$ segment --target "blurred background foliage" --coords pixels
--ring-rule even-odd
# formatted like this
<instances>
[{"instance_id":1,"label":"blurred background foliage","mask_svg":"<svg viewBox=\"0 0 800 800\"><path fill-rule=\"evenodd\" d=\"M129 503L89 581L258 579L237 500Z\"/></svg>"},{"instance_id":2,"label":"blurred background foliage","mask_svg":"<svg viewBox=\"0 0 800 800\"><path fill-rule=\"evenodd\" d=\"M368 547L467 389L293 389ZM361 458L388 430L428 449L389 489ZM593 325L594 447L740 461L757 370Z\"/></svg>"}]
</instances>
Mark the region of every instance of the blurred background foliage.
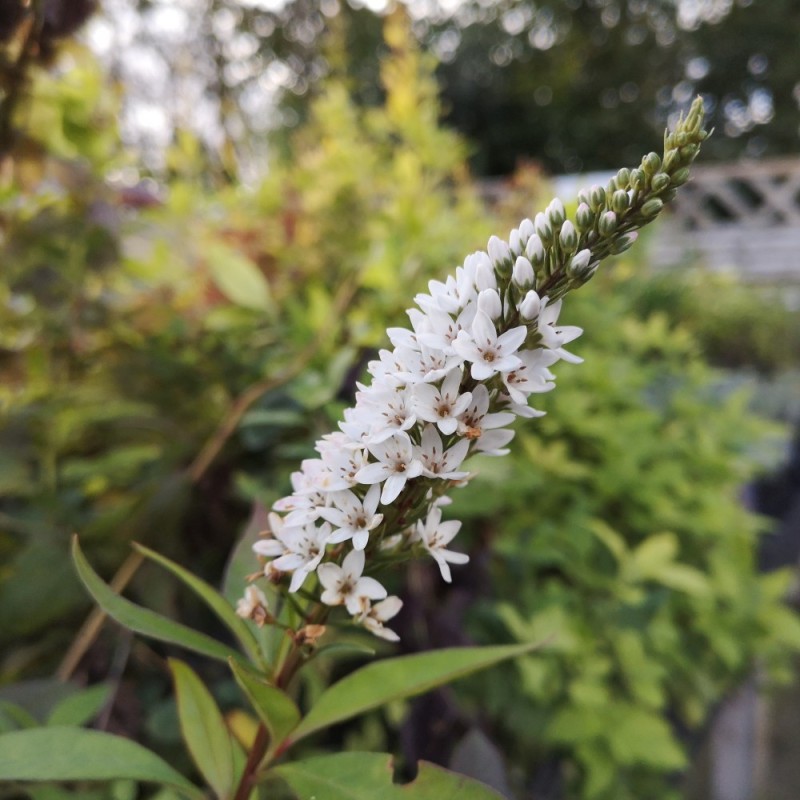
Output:
<instances>
[{"instance_id":1,"label":"blurred background foliage","mask_svg":"<svg viewBox=\"0 0 800 800\"><path fill-rule=\"evenodd\" d=\"M351 401L356 380L419 289L550 199L541 167L523 165L500 202L487 207L466 163L491 171L509 168L520 155L536 155L550 170L579 165L622 166L651 148L677 94L660 108L602 103L567 112L556 78L576 86L625 70L643 81L656 74L649 62L631 62L627 52L687 67L689 57L711 59L723 25L741 25L758 2L732 4L719 19L679 22L674 4L605 2L533 4L465 4L452 59L444 38L454 23L377 16L363 8L298 2L273 13L219 1L196 23L206 25L217 75L229 74L231 23L260 31L253 77L273 63L293 64L309 88L282 97L267 170L255 177L245 163L264 133L230 122L248 111L235 80L218 95L225 134L213 141L176 117L161 150L124 132L131 88L72 35L92 9L61 18L53 0L44 19L25 12L0 29L3 53L0 241L0 730L22 725L9 701L43 719L76 687L100 681L110 688L89 704L97 724L138 737L183 764L162 646L133 641L110 625L97 640L76 633L89 606L67 559L69 536L77 531L91 560L106 576L134 576L130 590L140 601L218 634L213 622L160 574L131 560L130 541L151 545L216 583L250 513L256 531L266 505L289 489L288 475ZM698 270L651 274L644 265L647 236L630 256L622 257L567 303L565 318L587 330L575 349L587 362L560 366L558 391L541 398L548 415L521 427L511 457L480 461L474 491L457 496L451 514L466 521L464 543L473 559L446 589L424 563L395 579L406 603L400 625L407 650L454 644L545 640L541 653L422 702L401 705L335 732L331 747L385 748L454 765L521 798L670 798L682 796L683 776L705 733L708 715L758 665L772 680L789 679L791 655L800 648L800 622L784 601L794 576L788 570L758 573L758 541L772 526L743 506L744 487L758 472L779 463L788 431L753 414L741 384L796 372L800 322L772 296ZM554 101L540 104L523 153L512 143L538 89L482 83L479 93L459 95L458 71L481 66L500 76L549 75ZM554 34L552 45L502 64L496 48L543 26ZM233 687L212 666L205 674L243 739L249 728ZM778 152L790 141L761 122L747 134L714 136L719 155L763 135ZM443 111L492 124L470 144L441 123ZM303 692L318 692L337 668L323 661L304 674ZM97 789L101 797L136 796L133 788ZM144 21L164 4L143 4L135 10ZM658 81L685 80L663 65ZM602 97L606 87L590 82L586 91Z\"/></svg>"}]
</instances>

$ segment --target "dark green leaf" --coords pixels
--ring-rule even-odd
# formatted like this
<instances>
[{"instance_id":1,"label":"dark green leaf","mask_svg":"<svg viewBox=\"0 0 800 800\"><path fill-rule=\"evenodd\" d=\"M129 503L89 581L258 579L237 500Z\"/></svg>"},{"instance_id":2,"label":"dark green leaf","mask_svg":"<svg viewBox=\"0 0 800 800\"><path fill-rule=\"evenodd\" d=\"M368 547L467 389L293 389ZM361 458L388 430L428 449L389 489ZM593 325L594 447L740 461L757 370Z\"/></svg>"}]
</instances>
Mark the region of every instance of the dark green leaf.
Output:
<instances>
[{"instance_id":1,"label":"dark green leaf","mask_svg":"<svg viewBox=\"0 0 800 800\"><path fill-rule=\"evenodd\" d=\"M201 598L215 613L234 635L240 643L247 654L255 663L261 664L261 654L256 639L248 626L242 618L237 615L234 608L229 601L210 585L189 571L162 555L142 545L137 543L133 546L141 553L162 566L178 578Z\"/></svg>"},{"instance_id":2,"label":"dark green leaf","mask_svg":"<svg viewBox=\"0 0 800 800\"><path fill-rule=\"evenodd\" d=\"M111 780L120 778L165 784L173 787L190 797L202 800L203 794L157 755L132 741L103 732L70 727L55 726L0 734L0 781L74 781Z\"/></svg>"},{"instance_id":3,"label":"dark green leaf","mask_svg":"<svg viewBox=\"0 0 800 800\"><path fill-rule=\"evenodd\" d=\"M111 590L93 570L81 552L76 536L73 540L72 554L79 576L90 593L105 612L119 623L140 634L171 643L213 658L225 661L232 655L230 650L216 640L190 628L137 605L121 597Z\"/></svg>"},{"instance_id":4,"label":"dark green leaf","mask_svg":"<svg viewBox=\"0 0 800 800\"><path fill-rule=\"evenodd\" d=\"M527 643L522 645L462 648L450 648L388 659L363 667L327 689L299 725L291 738L295 741L311 733L392 701L419 694L511 658L528 653L538 647L539 643Z\"/></svg>"},{"instance_id":5,"label":"dark green leaf","mask_svg":"<svg viewBox=\"0 0 800 800\"><path fill-rule=\"evenodd\" d=\"M77 692L58 703L52 711L47 721L47 725L71 725L80 727L93 719L103 707L110 696L111 686L107 684L99 684Z\"/></svg>"},{"instance_id":6,"label":"dark green leaf","mask_svg":"<svg viewBox=\"0 0 800 800\"><path fill-rule=\"evenodd\" d=\"M300 719L300 713L292 699L282 691L269 683L261 676L235 662L230 663L235 679L248 698L270 734L272 746L278 746L297 725Z\"/></svg>"},{"instance_id":7,"label":"dark green leaf","mask_svg":"<svg viewBox=\"0 0 800 800\"><path fill-rule=\"evenodd\" d=\"M419 762L417 777L413 782L402 785L394 784L392 757L387 754L363 753L341 753L282 765L273 771L289 784L299 800L364 800L431 800L499 800L502 796L477 781L425 762Z\"/></svg>"},{"instance_id":8,"label":"dark green leaf","mask_svg":"<svg viewBox=\"0 0 800 800\"><path fill-rule=\"evenodd\" d=\"M227 798L234 787L233 746L230 734L213 697L199 678L186 664L178 660L170 659L169 664L174 679L180 725L184 740L196 766L210 786L220 798Z\"/></svg>"}]
</instances>

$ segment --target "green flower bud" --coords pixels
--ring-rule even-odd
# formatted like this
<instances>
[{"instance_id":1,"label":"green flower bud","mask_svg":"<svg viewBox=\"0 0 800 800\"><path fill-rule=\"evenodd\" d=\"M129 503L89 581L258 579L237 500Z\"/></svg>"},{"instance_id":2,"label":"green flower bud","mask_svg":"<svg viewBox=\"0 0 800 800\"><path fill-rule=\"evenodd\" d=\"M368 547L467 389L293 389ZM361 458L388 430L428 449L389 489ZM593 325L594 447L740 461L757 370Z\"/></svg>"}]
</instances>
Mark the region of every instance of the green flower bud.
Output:
<instances>
[{"instance_id":1,"label":"green flower bud","mask_svg":"<svg viewBox=\"0 0 800 800\"><path fill-rule=\"evenodd\" d=\"M641 215L647 218L655 217L661 210L664 204L661 199L654 197L645 202L642 206L640 210Z\"/></svg>"},{"instance_id":2,"label":"green flower bud","mask_svg":"<svg viewBox=\"0 0 800 800\"><path fill-rule=\"evenodd\" d=\"M594 222L594 216L588 204L584 202L581 202L576 211L576 226L579 232L583 233L591 228Z\"/></svg>"},{"instance_id":3,"label":"green flower bud","mask_svg":"<svg viewBox=\"0 0 800 800\"><path fill-rule=\"evenodd\" d=\"M553 241L554 235L552 227L548 218L544 213L539 212L534 219L534 225L536 233L545 245L545 246L549 244Z\"/></svg>"},{"instance_id":4,"label":"green flower bud","mask_svg":"<svg viewBox=\"0 0 800 800\"><path fill-rule=\"evenodd\" d=\"M562 248L565 253L571 253L577 248L578 238L577 233L572 223L567 219L563 224L559 236L559 240Z\"/></svg>"},{"instance_id":5,"label":"green flower bud","mask_svg":"<svg viewBox=\"0 0 800 800\"><path fill-rule=\"evenodd\" d=\"M618 172L616 178L616 182L617 186L621 189L627 189L630 184L630 170L626 168L621 168Z\"/></svg>"},{"instance_id":6,"label":"green flower bud","mask_svg":"<svg viewBox=\"0 0 800 800\"><path fill-rule=\"evenodd\" d=\"M562 202L556 197L548 206L546 210L550 222L554 229L559 228L564 222L566 218L566 213Z\"/></svg>"},{"instance_id":7,"label":"green flower bud","mask_svg":"<svg viewBox=\"0 0 800 800\"><path fill-rule=\"evenodd\" d=\"M675 172L671 177L670 184L671 186L675 187L679 186L683 184L689 179L690 173L690 169L687 167L683 167Z\"/></svg>"},{"instance_id":8,"label":"green flower bud","mask_svg":"<svg viewBox=\"0 0 800 800\"><path fill-rule=\"evenodd\" d=\"M625 190L619 189L613 193L611 204L612 209L618 214L624 213L627 209L629 204L629 198L627 193Z\"/></svg>"},{"instance_id":9,"label":"green flower bud","mask_svg":"<svg viewBox=\"0 0 800 800\"><path fill-rule=\"evenodd\" d=\"M596 185L591 188L590 197L590 206L592 210L597 211L605 206L606 194L604 188L598 185Z\"/></svg>"},{"instance_id":10,"label":"green flower bud","mask_svg":"<svg viewBox=\"0 0 800 800\"><path fill-rule=\"evenodd\" d=\"M617 224L617 219L616 214L612 211L605 211L600 217L598 224L598 230L601 236L609 236L615 231Z\"/></svg>"},{"instance_id":11,"label":"green flower bud","mask_svg":"<svg viewBox=\"0 0 800 800\"><path fill-rule=\"evenodd\" d=\"M699 145L695 143L690 143L680 147L680 153L681 157L684 162L689 162L693 161L699 151Z\"/></svg>"},{"instance_id":12,"label":"green flower bud","mask_svg":"<svg viewBox=\"0 0 800 800\"><path fill-rule=\"evenodd\" d=\"M653 175L658 172L661 166L661 158L656 152L651 152L642 159L642 168L647 175Z\"/></svg>"},{"instance_id":13,"label":"green flower bud","mask_svg":"<svg viewBox=\"0 0 800 800\"><path fill-rule=\"evenodd\" d=\"M651 183L651 188L654 193L659 193L669 187L671 181L670 176L662 172L660 172L653 176Z\"/></svg>"},{"instance_id":14,"label":"green flower bud","mask_svg":"<svg viewBox=\"0 0 800 800\"><path fill-rule=\"evenodd\" d=\"M680 152L676 149L670 149L666 154L664 160L663 168L665 172L670 173L679 167L681 161Z\"/></svg>"},{"instance_id":15,"label":"green flower bud","mask_svg":"<svg viewBox=\"0 0 800 800\"><path fill-rule=\"evenodd\" d=\"M645 172L641 169L633 169L630 174L630 186L634 189L640 191L644 190L646 186L646 177Z\"/></svg>"}]
</instances>

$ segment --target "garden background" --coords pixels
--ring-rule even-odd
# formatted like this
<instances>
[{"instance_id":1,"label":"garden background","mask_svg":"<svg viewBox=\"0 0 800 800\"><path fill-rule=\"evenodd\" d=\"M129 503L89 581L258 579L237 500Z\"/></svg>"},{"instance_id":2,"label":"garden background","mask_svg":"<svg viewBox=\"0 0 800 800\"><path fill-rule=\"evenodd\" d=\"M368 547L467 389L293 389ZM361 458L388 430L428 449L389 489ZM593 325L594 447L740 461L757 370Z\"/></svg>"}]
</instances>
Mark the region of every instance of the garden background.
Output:
<instances>
[{"instance_id":1,"label":"garden background","mask_svg":"<svg viewBox=\"0 0 800 800\"><path fill-rule=\"evenodd\" d=\"M336 2L124 2L9 1L0 5L0 242L0 731L49 720L76 720L139 739L191 775L193 766L182 748L165 659L172 651L108 624L99 629L80 627L92 608L67 555L74 531L98 570L141 603L219 635L214 621L175 583L131 552L131 541L154 547L237 597L250 570L249 540L265 525L265 509L288 490L290 473L352 401L356 381L418 290L550 200L556 175L630 167L658 144L664 127L697 92L704 95L716 131L702 151L704 164L796 154L800 97L793 59L800 17L792 2L595 1L416 3L394 9ZM480 478L451 508L467 525L468 566L455 570L453 587L438 587L435 565L417 564L392 587L406 601L398 626L406 653L456 644L546 641L542 650L425 698L368 715L308 744L309 751L360 749L394 751L407 766L422 757L474 775L514 798L583 798L796 797L800 780L792 771L793 662L800 645L800 621L791 606L799 548L800 455L791 429L800 419L798 285L759 283L692 258L657 270L658 229L577 293L564 315L587 331L575 348L586 363L560 369L560 391L539 404L548 414L519 428L511 457L479 463ZM710 733L730 697L750 680L759 686L757 710L773 720L754 747L744 795L721 795ZM0 788L1 797L169 798L169 791L120 782L106 786ZM247 742L254 728L226 671L198 660L192 664L211 686L234 734ZM363 659L355 648L349 662L321 658L302 674L302 692L310 697ZM366 639L349 630L339 639L362 646Z\"/></svg>"}]
</instances>

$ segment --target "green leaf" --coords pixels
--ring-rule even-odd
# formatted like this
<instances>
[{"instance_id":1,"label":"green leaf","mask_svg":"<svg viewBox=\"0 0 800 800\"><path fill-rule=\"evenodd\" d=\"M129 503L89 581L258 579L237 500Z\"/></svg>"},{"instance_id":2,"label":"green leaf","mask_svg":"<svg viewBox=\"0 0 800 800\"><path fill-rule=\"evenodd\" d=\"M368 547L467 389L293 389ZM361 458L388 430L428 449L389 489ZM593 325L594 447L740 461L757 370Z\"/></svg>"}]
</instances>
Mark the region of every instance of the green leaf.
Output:
<instances>
[{"instance_id":1,"label":"green leaf","mask_svg":"<svg viewBox=\"0 0 800 800\"><path fill-rule=\"evenodd\" d=\"M419 762L417 777L411 783L399 785L393 783L393 769L392 756L388 754L353 752L318 757L282 765L273 771L287 782L300 800L374 800L378 798L382 800L500 800L501 796L478 781L425 762Z\"/></svg>"},{"instance_id":2,"label":"green leaf","mask_svg":"<svg viewBox=\"0 0 800 800\"><path fill-rule=\"evenodd\" d=\"M630 562L631 566L643 577L656 577L660 569L674 560L678 550L678 539L673 533L660 533L647 538L632 552Z\"/></svg>"},{"instance_id":3,"label":"green leaf","mask_svg":"<svg viewBox=\"0 0 800 800\"><path fill-rule=\"evenodd\" d=\"M189 751L196 766L209 785L220 798L227 798L234 788L233 747L229 731L213 697L193 670L180 660L170 659L169 664L174 679L180 727Z\"/></svg>"},{"instance_id":4,"label":"green leaf","mask_svg":"<svg viewBox=\"0 0 800 800\"><path fill-rule=\"evenodd\" d=\"M134 543L135 549L144 555L162 566L178 578L201 598L236 637L251 660L260 665L262 658L256 639L248 626L242 618L238 616L230 602L210 585L186 569L162 555L138 543Z\"/></svg>"},{"instance_id":5,"label":"green leaf","mask_svg":"<svg viewBox=\"0 0 800 800\"><path fill-rule=\"evenodd\" d=\"M0 734L22 728L29 728L38 726L38 721L27 710L16 704L0 699Z\"/></svg>"},{"instance_id":6,"label":"green leaf","mask_svg":"<svg viewBox=\"0 0 800 800\"><path fill-rule=\"evenodd\" d=\"M442 649L429 652L387 659L361 668L327 689L299 725L292 736L293 742L311 733L390 702L422 693L508 659L528 653L540 646L538 642L521 645Z\"/></svg>"},{"instance_id":7,"label":"green leaf","mask_svg":"<svg viewBox=\"0 0 800 800\"><path fill-rule=\"evenodd\" d=\"M72 556L79 576L90 593L104 611L119 623L138 633L156 639L172 643L201 654L227 662L232 653L229 649L215 639L139 606L116 594L94 571L81 552L77 537L73 537Z\"/></svg>"},{"instance_id":8,"label":"green leaf","mask_svg":"<svg viewBox=\"0 0 800 800\"><path fill-rule=\"evenodd\" d=\"M52 711L47 721L47 725L71 725L79 727L91 721L99 712L109 699L112 687L108 684L99 684L77 692L58 703Z\"/></svg>"},{"instance_id":9,"label":"green leaf","mask_svg":"<svg viewBox=\"0 0 800 800\"><path fill-rule=\"evenodd\" d=\"M230 665L236 680L271 735L271 749L279 745L297 725L300 719L300 713L292 699L286 694L249 669L231 660Z\"/></svg>"},{"instance_id":10,"label":"green leaf","mask_svg":"<svg viewBox=\"0 0 800 800\"><path fill-rule=\"evenodd\" d=\"M0 781L76 781L111 780L120 778L164 784L176 788L188 797L202 800L204 794L159 757L135 742L108 733L65 726L54 726L13 732L0 735Z\"/></svg>"},{"instance_id":11,"label":"green leaf","mask_svg":"<svg viewBox=\"0 0 800 800\"><path fill-rule=\"evenodd\" d=\"M244 307L262 311L271 312L273 308L269 284L266 278L251 260L236 250L219 242L213 242L206 247L205 254L212 278L217 287L231 302Z\"/></svg>"}]
</instances>

